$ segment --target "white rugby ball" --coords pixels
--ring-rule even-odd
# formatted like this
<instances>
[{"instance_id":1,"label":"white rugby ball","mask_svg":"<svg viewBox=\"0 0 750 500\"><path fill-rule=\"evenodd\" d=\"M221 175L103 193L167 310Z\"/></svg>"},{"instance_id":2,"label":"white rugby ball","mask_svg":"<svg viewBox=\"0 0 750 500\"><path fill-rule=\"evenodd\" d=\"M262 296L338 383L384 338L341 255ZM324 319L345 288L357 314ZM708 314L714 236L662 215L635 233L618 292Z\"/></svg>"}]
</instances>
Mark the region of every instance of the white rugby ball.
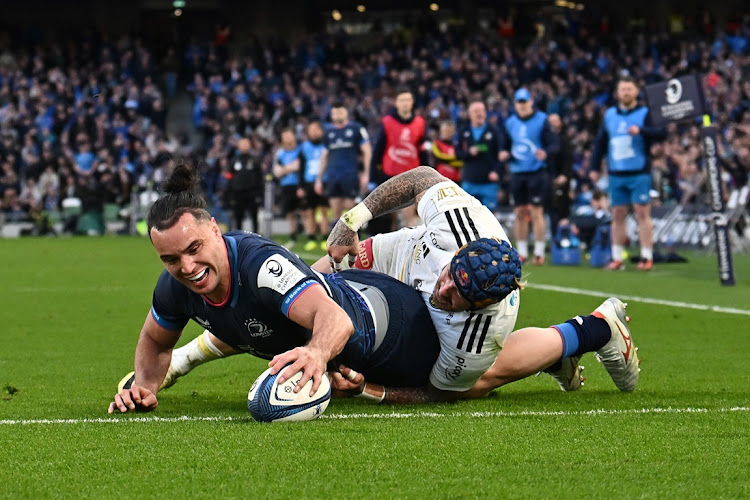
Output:
<instances>
[{"instance_id":1,"label":"white rugby ball","mask_svg":"<svg viewBox=\"0 0 750 500\"><path fill-rule=\"evenodd\" d=\"M284 368L274 375L270 374L270 367L258 377L253 384L248 394L248 409L253 418L260 422L297 421L305 421L317 419L326 410L331 398L331 388L328 377L324 376L321 385L313 396L309 395L313 384L312 378L297 394L294 390L302 376L302 371L298 372L281 384L277 384L277 376L286 369Z\"/></svg>"}]
</instances>

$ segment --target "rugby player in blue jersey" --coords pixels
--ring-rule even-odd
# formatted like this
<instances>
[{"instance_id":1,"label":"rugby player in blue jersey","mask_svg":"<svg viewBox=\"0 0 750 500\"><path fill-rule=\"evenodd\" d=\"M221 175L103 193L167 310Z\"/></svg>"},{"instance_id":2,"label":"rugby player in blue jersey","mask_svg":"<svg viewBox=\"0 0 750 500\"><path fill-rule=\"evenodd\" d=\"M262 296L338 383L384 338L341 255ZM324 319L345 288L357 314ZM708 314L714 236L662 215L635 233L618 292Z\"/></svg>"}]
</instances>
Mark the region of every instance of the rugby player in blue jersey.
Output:
<instances>
[{"instance_id":1,"label":"rugby player in blue jersey","mask_svg":"<svg viewBox=\"0 0 750 500\"><path fill-rule=\"evenodd\" d=\"M318 195L328 197L334 219L338 219L343 212L353 207L358 194L365 191L369 180L369 170L372 152L368 133L363 126L355 122L349 121L347 109L342 102L334 102L331 109L331 115L332 125L326 129L323 139L326 149L321 158L315 189ZM358 159L360 152L362 157L363 171L358 170Z\"/></svg>"},{"instance_id":2,"label":"rugby player in blue jersey","mask_svg":"<svg viewBox=\"0 0 750 500\"><path fill-rule=\"evenodd\" d=\"M185 164L178 164L165 185L166 194L151 206L147 218L149 237L165 268L155 287L151 309L142 328L136 349L134 379L117 393L108 409L110 413L154 409L158 406L157 394L170 365L173 348L187 322L192 319L213 332L229 354L246 352L268 360L275 374L291 363L280 375L279 380L285 380L300 370L303 374L296 391L312 378L314 394L329 367L350 366L373 380L389 385L425 385L439 351L439 343L429 315L419 294L402 283L384 275L356 270L330 275L319 274L282 246L252 233L232 232L222 235L217 224L207 211L205 200L194 191L198 181L197 171Z\"/></svg>"}]
</instances>

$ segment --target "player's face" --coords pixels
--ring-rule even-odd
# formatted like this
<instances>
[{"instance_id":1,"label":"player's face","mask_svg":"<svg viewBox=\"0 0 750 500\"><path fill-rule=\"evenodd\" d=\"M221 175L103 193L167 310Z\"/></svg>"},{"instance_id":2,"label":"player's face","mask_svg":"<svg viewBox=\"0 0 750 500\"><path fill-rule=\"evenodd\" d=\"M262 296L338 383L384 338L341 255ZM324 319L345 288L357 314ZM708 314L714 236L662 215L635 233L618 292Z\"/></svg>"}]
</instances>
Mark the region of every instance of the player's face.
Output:
<instances>
[{"instance_id":1,"label":"player's face","mask_svg":"<svg viewBox=\"0 0 750 500\"><path fill-rule=\"evenodd\" d=\"M638 90L635 84L631 82L623 81L618 84L616 91L616 97L619 103L624 107L631 107L637 98L638 94Z\"/></svg>"},{"instance_id":2,"label":"player's face","mask_svg":"<svg viewBox=\"0 0 750 500\"><path fill-rule=\"evenodd\" d=\"M405 92L398 95L395 103L398 114L405 117L411 115L414 102L413 95L409 92Z\"/></svg>"},{"instance_id":3,"label":"player's face","mask_svg":"<svg viewBox=\"0 0 750 500\"><path fill-rule=\"evenodd\" d=\"M166 269L174 278L195 293L208 296L213 302L221 302L225 297L228 287L228 260L226 248L215 220L198 221L190 212L182 215L173 226L162 231L151 229L152 242Z\"/></svg>"},{"instance_id":4,"label":"player's face","mask_svg":"<svg viewBox=\"0 0 750 500\"><path fill-rule=\"evenodd\" d=\"M348 117L348 112L346 108L342 107L336 107L331 109L331 118L333 123L338 126L344 125L347 121Z\"/></svg>"},{"instance_id":5,"label":"player's face","mask_svg":"<svg viewBox=\"0 0 750 500\"><path fill-rule=\"evenodd\" d=\"M433 293L430 298L431 304L437 308L448 311L463 311L471 309L471 303L461 296L451 275L450 270L450 265L446 265L441 272L436 283Z\"/></svg>"}]
</instances>

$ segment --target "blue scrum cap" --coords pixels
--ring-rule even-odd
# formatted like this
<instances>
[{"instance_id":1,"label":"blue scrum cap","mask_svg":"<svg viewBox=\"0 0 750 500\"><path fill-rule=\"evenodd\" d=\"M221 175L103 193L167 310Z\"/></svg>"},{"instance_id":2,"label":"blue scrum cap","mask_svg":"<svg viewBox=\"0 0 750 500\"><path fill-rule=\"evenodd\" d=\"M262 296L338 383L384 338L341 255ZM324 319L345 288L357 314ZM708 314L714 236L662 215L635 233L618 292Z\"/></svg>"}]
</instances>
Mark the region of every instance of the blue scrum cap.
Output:
<instances>
[{"instance_id":1,"label":"blue scrum cap","mask_svg":"<svg viewBox=\"0 0 750 500\"><path fill-rule=\"evenodd\" d=\"M506 241L488 238L481 238L465 245L452 257L450 269L451 275L461 296L470 301L475 309L483 308L493 303L501 301L512 291L520 287L519 283L522 277L522 266L517 251Z\"/></svg>"}]
</instances>

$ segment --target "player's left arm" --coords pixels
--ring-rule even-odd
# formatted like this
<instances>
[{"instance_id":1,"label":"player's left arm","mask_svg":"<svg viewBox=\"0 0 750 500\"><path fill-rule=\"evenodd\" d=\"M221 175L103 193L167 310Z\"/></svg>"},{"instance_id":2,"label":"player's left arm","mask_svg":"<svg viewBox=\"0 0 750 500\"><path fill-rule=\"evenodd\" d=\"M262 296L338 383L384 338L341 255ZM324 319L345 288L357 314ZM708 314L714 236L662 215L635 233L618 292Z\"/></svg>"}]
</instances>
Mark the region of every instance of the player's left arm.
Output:
<instances>
[{"instance_id":1,"label":"player's left arm","mask_svg":"<svg viewBox=\"0 0 750 500\"><path fill-rule=\"evenodd\" d=\"M289 363L293 364L282 372L279 378L279 384L302 369L303 375L294 391L299 391L309 380L313 379L312 395L316 392L325 375L327 363L342 351L354 330L352 321L343 309L327 295L323 286L318 283L306 288L291 304L287 312L288 319L312 331L311 340L305 345L275 356L269 364L275 374Z\"/></svg>"}]
</instances>

